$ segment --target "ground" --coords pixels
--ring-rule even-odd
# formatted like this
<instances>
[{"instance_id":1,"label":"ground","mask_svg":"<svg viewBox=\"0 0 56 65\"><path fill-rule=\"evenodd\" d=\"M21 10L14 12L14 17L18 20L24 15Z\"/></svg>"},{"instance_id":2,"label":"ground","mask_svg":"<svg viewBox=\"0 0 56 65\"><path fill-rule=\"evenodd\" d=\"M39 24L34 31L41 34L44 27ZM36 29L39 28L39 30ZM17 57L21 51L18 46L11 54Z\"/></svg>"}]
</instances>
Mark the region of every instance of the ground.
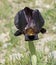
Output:
<instances>
[{"instance_id":1,"label":"ground","mask_svg":"<svg viewBox=\"0 0 56 65\"><path fill-rule=\"evenodd\" d=\"M35 45L37 51L38 65L56 65L56 59L55 61L56 57L56 5L55 0L51 1L47 0L47 3L46 0L41 1L43 0L36 1L38 0L27 0L29 1L24 0L20 1L21 0L8 0L4 1L6 0L1 0L0 3L0 65L30 65L31 61L30 63L30 54L28 46L28 42L25 42L24 37L24 35L18 36L20 37L16 37L15 38L14 33L16 29L15 25L14 24L14 17L17 12L22 9L26 6L30 6L28 7L35 9L39 9L39 10L41 13L45 21L45 25L44 27L46 28L47 32L45 34L41 34L40 32L39 36L39 40L34 41L34 45Z\"/></svg>"}]
</instances>

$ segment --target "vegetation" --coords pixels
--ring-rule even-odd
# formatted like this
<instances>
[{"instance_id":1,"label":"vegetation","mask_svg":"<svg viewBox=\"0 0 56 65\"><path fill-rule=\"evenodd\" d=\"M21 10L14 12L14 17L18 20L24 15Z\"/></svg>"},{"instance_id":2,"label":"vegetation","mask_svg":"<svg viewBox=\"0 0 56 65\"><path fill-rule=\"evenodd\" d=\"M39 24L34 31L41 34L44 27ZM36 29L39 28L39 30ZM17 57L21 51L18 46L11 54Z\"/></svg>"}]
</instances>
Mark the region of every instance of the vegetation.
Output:
<instances>
[{"instance_id":1,"label":"vegetation","mask_svg":"<svg viewBox=\"0 0 56 65\"><path fill-rule=\"evenodd\" d=\"M45 21L45 26L44 26L47 30L47 32L46 33L42 35L40 32L39 36L39 40L33 41L36 48L37 60L37 65L56 65L56 6L55 2L54 1L56 0L51 1L54 2L53 4L50 4L51 0L50 1L49 4L50 8L43 7L49 5L48 4L48 2L49 0L47 1L46 5L41 6L43 5L40 4L40 7L39 4L37 6L36 3L38 1L34 0L27 0L29 1L25 0L21 0L23 1L17 0L1 0L0 3L0 65L31 65L31 60L30 55L31 57L28 45L28 41L27 43L24 39L24 36L22 35L18 37L15 37L14 34L16 30L14 23L14 17L17 12L26 6L30 6L29 7L34 9L38 9L40 10L43 17ZM43 0L44 2L45 3L41 3L43 4L45 4L46 0L45 1Z\"/></svg>"}]
</instances>

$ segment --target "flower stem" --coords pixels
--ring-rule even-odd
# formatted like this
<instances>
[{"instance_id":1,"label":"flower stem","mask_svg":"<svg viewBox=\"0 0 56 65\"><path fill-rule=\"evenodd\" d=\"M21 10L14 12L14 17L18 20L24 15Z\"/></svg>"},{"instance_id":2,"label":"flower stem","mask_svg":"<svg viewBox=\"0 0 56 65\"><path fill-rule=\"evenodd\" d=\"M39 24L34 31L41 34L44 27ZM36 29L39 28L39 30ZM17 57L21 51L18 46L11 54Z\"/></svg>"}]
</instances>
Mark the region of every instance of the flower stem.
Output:
<instances>
[{"instance_id":1,"label":"flower stem","mask_svg":"<svg viewBox=\"0 0 56 65\"><path fill-rule=\"evenodd\" d=\"M29 48L31 55L31 59L32 65L37 65L37 62L36 51L34 44L34 42L32 41L28 41Z\"/></svg>"}]
</instances>

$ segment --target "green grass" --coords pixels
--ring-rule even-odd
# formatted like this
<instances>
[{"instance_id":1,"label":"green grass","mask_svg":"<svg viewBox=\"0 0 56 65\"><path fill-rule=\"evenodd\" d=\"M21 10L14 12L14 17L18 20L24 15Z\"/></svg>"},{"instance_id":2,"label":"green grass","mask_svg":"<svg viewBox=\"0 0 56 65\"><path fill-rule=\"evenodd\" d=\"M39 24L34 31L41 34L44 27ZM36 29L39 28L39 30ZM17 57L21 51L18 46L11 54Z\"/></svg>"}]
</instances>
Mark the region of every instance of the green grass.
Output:
<instances>
[{"instance_id":1,"label":"green grass","mask_svg":"<svg viewBox=\"0 0 56 65\"><path fill-rule=\"evenodd\" d=\"M3 57L1 56L0 55L0 59L1 57L5 59L5 63L1 63L1 62L0 60L0 65L31 65L31 61L30 58L31 60L28 46L28 42L23 41L25 40L22 41L22 40L24 36L23 35L18 37L15 37L14 34L16 30L15 28L14 21L14 15L12 14L16 14L17 11L21 9L16 9L15 11L11 5L11 2L10 4L8 0L1 0L0 9L0 22L1 20L0 25L0 35L4 33L5 33L5 36L8 31L9 33L9 38L11 39L7 40L4 44L2 39L2 41L0 41L0 53L5 55ZM44 12L42 12L43 17L45 21L45 26L43 26L47 29L48 33L47 36L48 34L55 35L56 35L56 30L52 30L52 27L55 26L56 26L55 23L56 23L56 4L54 4L55 7L52 9L47 9L49 10L45 9L47 10L44 9ZM56 65L56 59L55 59L52 57L49 58L47 54L47 62L45 62L45 56L46 56L43 49L43 51L41 51L37 50L37 65ZM46 42L45 45L46 46L50 49L50 52L54 51L55 49L56 51L56 36L54 41L54 39L51 41ZM15 61L14 58L11 60L10 59L10 55L14 53L19 53L23 55L23 57L21 57L20 61L19 58L15 58ZM28 6L29 4L30 3L35 1L32 0L28 0L30 1L23 0L25 1L22 0L25 6ZM13 0L13 1L15 4L16 7L16 4L21 4L22 2L18 0ZM6 47L8 48L3 48L3 45L6 44L6 43L10 44L9 43L11 44ZM43 37L43 35L41 34L39 34L41 36L39 36L41 40ZM37 42L41 41L39 40L33 42L36 44L37 44ZM36 7L34 5L31 7ZM1 35L0 37L1 39ZM4 53L5 50L5 54ZM27 2L27 5L26 4ZM23 9L23 6L22 7Z\"/></svg>"},{"instance_id":2,"label":"green grass","mask_svg":"<svg viewBox=\"0 0 56 65\"><path fill-rule=\"evenodd\" d=\"M56 15L55 11L56 13L56 8L48 10L45 10L47 11L43 13L43 16L45 20L45 26L50 33L56 33L56 31L51 29L54 27L52 26L56 26L55 23L56 25Z\"/></svg>"},{"instance_id":3,"label":"green grass","mask_svg":"<svg viewBox=\"0 0 56 65\"><path fill-rule=\"evenodd\" d=\"M0 6L0 19L7 18L9 18L11 13L12 8L7 0L6 1L2 0L1 2L2 2Z\"/></svg>"},{"instance_id":4,"label":"green grass","mask_svg":"<svg viewBox=\"0 0 56 65\"><path fill-rule=\"evenodd\" d=\"M47 45L50 49L50 51L56 50L56 40L52 41L46 43Z\"/></svg>"}]
</instances>

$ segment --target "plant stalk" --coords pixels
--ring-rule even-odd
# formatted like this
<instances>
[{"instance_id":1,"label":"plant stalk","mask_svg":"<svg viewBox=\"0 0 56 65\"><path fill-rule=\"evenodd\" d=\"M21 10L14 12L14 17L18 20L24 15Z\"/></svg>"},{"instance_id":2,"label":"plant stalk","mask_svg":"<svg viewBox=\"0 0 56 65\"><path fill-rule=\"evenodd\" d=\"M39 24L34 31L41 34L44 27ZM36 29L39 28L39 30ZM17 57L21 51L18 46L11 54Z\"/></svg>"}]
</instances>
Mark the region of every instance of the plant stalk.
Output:
<instances>
[{"instance_id":1,"label":"plant stalk","mask_svg":"<svg viewBox=\"0 0 56 65\"><path fill-rule=\"evenodd\" d=\"M29 48L31 55L31 61L32 65L37 65L37 61L36 50L34 44L34 42L32 41L28 41Z\"/></svg>"}]
</instances>

